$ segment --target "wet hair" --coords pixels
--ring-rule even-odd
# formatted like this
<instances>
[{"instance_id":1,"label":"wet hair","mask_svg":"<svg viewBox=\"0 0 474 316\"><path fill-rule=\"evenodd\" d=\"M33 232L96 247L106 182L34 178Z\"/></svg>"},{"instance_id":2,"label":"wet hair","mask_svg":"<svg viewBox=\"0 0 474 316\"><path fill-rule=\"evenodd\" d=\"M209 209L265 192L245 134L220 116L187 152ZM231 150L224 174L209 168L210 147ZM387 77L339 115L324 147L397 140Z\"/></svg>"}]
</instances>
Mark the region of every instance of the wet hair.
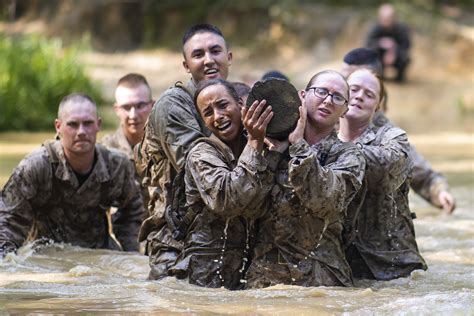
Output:
<instances>
[{"instance_id":1,"label":"wet hair","mask_svg":"<svg viewBox=\"0 0 474 316\"><path fill-rule=\"evenodd\" d=\"M70 104L77 104L88 103L92 105L97 112L97 106L95 101L89 96L83 93L73 93L64 97L60 102L58 109L58 118L61 118L65 107Z\"/></svg>"},{"instance_id":2,"label":"wet hair","mask_svg":"<svg viewBox=\"0 0 474 316\"><path fill-rule=\"evenodd\" d=\"M266 72L261 78L261 80L264 80L269 78L273 78L282 79L288 81L289 81L289 78L281 72L277 70L273 70Z\"/></svg>"},{"instance_id":3,"label":"wet hair","mask_svg":"<svg viewBox=\"0 0 474 316\"><path fill-rule=\"evenodd\" d=\"M212 80L201 81L197 86L196 93L195 91L194 98L194 104L198 112L199 113L200 113L197 106L197 99L200 93L206 88L210 86L217 85L223 85L229 94L236 102L240 102L241 99L237 93L232 83L222 79L210 79Z\"/></svg>"},{"instance_id":4,"label":"wet hair","mask_svg":"<svg viewBox=\"0 0 474 316\"><path fill-rule=\"evenodd\" d=\"M320 72L319 72L312 77L308 83L305 89L307 91L317 79L318 78L323 75L329 74L333 74L340 77L345 83L346 84L346 88L347 96L349 96L349 86L344 76L340 73L334 70L324 70Z\"/></svg>"},{"instance_id":5,"label":"wet hair","mask_svg":"<svg viewBox=\"0 0 474 316\"><path fill-rule=\"evenodd\" d=\"M381 75L377 73L377 72L370 68L363 68L355 71L348 76L348 80L349 79L351 75L355 73L357 71L366 71L370 73L378 80L380 88L379 95L379 103L376 110L378 110L381 106L383 107L382 101L384 100L385 94L385 88L384 81Z\"/></svg>"},{"instance_id":6,"label":"wet hair","mask_svg":"<svg viewBox=\"0 0 474 316\"><path fill-rule=\"evenodd\" d=\"M380 58L379 54L374 50L369 48L355 48L346 54L343 59L344 62L349 65L364 66L371 69L380 74L384 73L383 72L383 67Z\"/></svg>"},{"instance_id":7,"label":"wet hair","mask_svg":"<svg viewBox=\"0 0 474 316\"><path fill-rule=\"evenodd\" d=\"M146 79L143 75L136 73L130 73L120 78L117 83L117 87L121 86L129 88L135 88L141 85L146 85L149 89L149 85Z\"/></svg>"},{"instance_id":8,"label":"wet hair","mask_svg":"<svg viewBox=\"0 0 474 316\"><path fill-rule=\"evenodd\" d=\"M232 84L237 93L237 95L241 98L250 94L251 88L250 86L242 82L232 82Z\"/></svg>"},{"instance_id":9,"label":"wet hair","mask_svg":"<svg viewBox=\"0 0 474 316\"><path fill-rule=\"evenodd\" d=\"M213 25L205 23L201 24L197 24L192 26L184 33L182 41L182 45L184 46L188 40L196 34L201 33L208 32L221 36L223 39L224 37L222 33L219 28Z\"/></svg>"}]
</instances>

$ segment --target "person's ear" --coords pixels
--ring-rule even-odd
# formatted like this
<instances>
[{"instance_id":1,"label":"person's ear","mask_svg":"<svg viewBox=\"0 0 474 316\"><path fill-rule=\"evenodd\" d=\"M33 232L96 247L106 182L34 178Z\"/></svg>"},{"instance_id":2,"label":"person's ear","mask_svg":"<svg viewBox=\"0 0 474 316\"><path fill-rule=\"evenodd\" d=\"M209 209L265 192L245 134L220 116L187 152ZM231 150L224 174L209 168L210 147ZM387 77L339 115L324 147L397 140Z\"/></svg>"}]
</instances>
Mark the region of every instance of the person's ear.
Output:
<instances>
[{"instance_id":1,"label":"person's ear","mask_svg":"<svg viewBox=\"0 0 474 316\"><path fill-rule=\"evenodd\" d=\"M304 102L306 94L306 91L304 90L300 90L298 94L300 98L300 101L303 102Z\"/></svg>"},{"instance_id":2,"label":"person's ear","mask_svg":"<svg viewBox=\"0 0 474 316\"><path fill-rule=\"evenodd\" d=\"M55 124L55 129L58 135L59 134L60 134L61 121L59 119L55 119L54 126Z\"/></svg>"},{"instance_id":3,"label":"person's ear","mask_svg":"<svg viewBox=\"0 0 474 316\"><path fill-rule=\"evenodd\" d=\"M191 72L186 61L187 60L183 60L183 66L185 70L187 73L191 73Z\"/></svg>"},{"instance_id":4,"label":"person's ear","mask_svg":"<svg viewBox=\"0 0 474 316\"><path fill-rule=\"evenodd\" d=\"M117 104L118 103L114 103L113 107L114 109L115 114L118 116L119 116L119 112L120 108Z\"/></svg>"},{"instance_id":5,"label":"person's ear","mask_svg":"<svg viewBox=\"0 0 474 316\"><path fill-rule=\"evenodd\" d=\"M230 66L232 65L233 55L231 51L228 51L228 65Z\"/></svg>"},{"instance_id":6,"label":"person's ear","mask_svg":"<svg viewBox=\"0 0 474 316\"><path fill-rule=\"evenodd\" d=\"M102 121L101 117L98 117L97 120L98 129L100 130L101 128Z\"/></svg>"}]
</instances>

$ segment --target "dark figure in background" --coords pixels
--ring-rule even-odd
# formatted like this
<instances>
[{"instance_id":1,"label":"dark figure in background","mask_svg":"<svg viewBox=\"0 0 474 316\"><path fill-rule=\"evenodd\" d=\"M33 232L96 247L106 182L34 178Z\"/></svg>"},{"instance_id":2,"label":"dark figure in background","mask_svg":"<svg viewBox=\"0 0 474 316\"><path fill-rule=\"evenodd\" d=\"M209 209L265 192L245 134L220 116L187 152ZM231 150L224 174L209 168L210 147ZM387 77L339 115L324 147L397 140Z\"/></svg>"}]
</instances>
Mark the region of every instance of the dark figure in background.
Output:
<instances>
[{"instance_id":1,"label":"dark figure in background","mask_svg":"<svg viewBox=\"0 0 474 316\"><path fill-rule=\"evenodd\" d=\"M410 153L413 164L413 171L412 178L410 182L410 187L419 195L428 202L437 208L441 208L448 213L452 213L455 208L455 200L450 191L449 185L445 177L440 173L432 169L428 161L420 154L416 150L411 144L410 146ZM381 76L382 70L381 64L376 54L373 50L366 48L356 48L347 53L344 57L344 61L341 72L346 78L354 71L358 69L365 68L370 69ZM396 126L386 117L387 105L387 91L385 90L384 96L379 110L375 112L372 122L376 128L380 128L386 125Z\"/></svg>"},{"instance_id":2,"label":"dark figure in background","mask_svg":"<svg viewBox=\"0 0 474 316\"><path fill-rule=\"evenodd\" d=\"M282 79L288 81L290 81L288 77L281 72L277 70L271 70L262 75L261 80L264 80L269 78L273 78Z\"/></svg>"},{"instance_id":3,"label":"dark figure in background","mask_svg":"<svg viewBox=\"0 0 474 316\"><path fill-rule=\"evenodd\" d=\"M410 61L409 50L411 44L409 30L407 26L397 21L394 7L389 4L384 4L379 8L378 15L378 23L372 27L367 38L366 46L375 50L378 52L384 69L391 67L395 67L397 71L396 81L401 82L405 81L405 71Z\"/></svg>"},{"instance_id":4,"label":"dark figure in background","mask_svg":"<svg viewBox=\"0 0 474 316\"><path fill-rule=\"evenodd\" d=\"M149 279L157 279L167 276L169 267L174 264L177 257L182 249L182 243L173 239L171 231L167 225L164 214L166 197L173 180L185 163L184 158L192 142L201 137L206 137L211 134L200 118L194 105L193 98L198 83L205 80L221 78L226 80L232 60L232 54L228 49L224 38L221 32L217 27L207 24L199 24L193 26L186 31L183 37L183 68L192 75L186 86L179 82L164 92L154 105L145 128L144 140L135 147L135 154L137 171L143 179L142 184L149 188L150 194L149 210L152 215L142 223L139 237L140 241L148 240L146 250L150 258L149 262L151 269Z\"/></svg>"},{"instance_id":5,"label":"dark figure in background","mask_svg":"<svg viewBox=\"0 0 474 316\"><path fill-rule=\"evenodd\" d=\"M130 251L138 251L137 235L144 209L139 189L135 181L135 170L133 164L125 154L115 150L109 150L100 145L96 145L96 136L102 120L97 116L96 104L90 97L82 94L71 94L61 100L55 125L60 140L44 142L44 146L34 151L20 162L5 186L0 198L0 257L22 246L23 242L42 238L88 248L120 249L110 236L106 210L113 205L119 209L113 216L113 231L123 250Z\"/></svg>"},{"instance_id":6,"label":"dark figure in background","mask_svg":"<svg viewBox=\"0 0 474 316\"><path fill-rule=\"evenodd\" d=\"M176 265L169 269L171 274L181 278L187 277L190 283L208 287L224 287L230 289L240 289L245 285L242 281L250 261L251 243L255 237L254 220L264 213L267 197L274 184L274 169L280 157L280 153L267 151L267 155L263 155L264 136L266 128L273 115L270 106L266 107L265 101L255 101L250 108L241 105L241 100L229 82L218 79L200 82L195 95L195 104L204 122L212 133L211 137L198 139L190 150L186 160L184 180L185 186L185 206L181 216L171 216L175 218L187 218L187 229L177 225L185 233L183 250L179 256ZM274 158L274 163L270 164L267 157ZM242 132L245 126L248 137Z\"/></svg>"}]
</instances>

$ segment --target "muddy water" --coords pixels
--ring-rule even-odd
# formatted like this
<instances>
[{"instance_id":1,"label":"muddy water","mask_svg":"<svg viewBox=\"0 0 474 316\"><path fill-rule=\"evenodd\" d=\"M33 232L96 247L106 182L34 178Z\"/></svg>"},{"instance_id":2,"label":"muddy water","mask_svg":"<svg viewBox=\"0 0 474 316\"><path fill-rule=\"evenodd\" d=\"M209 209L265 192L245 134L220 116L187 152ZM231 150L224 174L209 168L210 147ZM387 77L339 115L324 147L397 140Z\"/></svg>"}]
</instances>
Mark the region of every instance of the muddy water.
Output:
<instances>
[{"instance_id":1,"label":"muddy water","mask_svg":"<svg viewBox=\"0 0 474 316\"><path fill-rule=\"evenodd\" d=\"M222 289L211 289L199 288L171 278L158 281L147 281L148 267L147 258L141 255L99 250L87 250L64 245L28 245L20 249L17 255L8 255L0 264L0 313L133 313L179 314L184 313L211 314L260 314L265 315L308 314L348 314L352 315L389 314L417 315L422 314L441 314L460 315L473 314L474 288L474 211L474 178L473 163L474 151L472 135L462 134L412 137L420 151L427 155L437 169L445 172L452 186L458 205L454 215L448 216L431 207L417 196L411 195L411 206L419 214L415 222L419 246L429 265L429 271L416 271L408 278L385 282L361 282L354 288L307 288L288 286L278 286L266 289L232 292ZM443 147L432 145L439 142L445 142L451 144Z\"/></svg>"}]
</instances>

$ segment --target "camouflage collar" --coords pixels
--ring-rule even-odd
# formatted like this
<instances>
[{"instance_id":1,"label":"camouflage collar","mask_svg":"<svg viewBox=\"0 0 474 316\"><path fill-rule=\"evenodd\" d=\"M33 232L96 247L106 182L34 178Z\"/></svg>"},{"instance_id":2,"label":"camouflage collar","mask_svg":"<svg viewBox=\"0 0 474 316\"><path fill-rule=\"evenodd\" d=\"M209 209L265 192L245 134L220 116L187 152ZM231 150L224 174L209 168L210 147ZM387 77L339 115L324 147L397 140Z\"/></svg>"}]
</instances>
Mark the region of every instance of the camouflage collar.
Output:
<instances>
[{"instance_id":1,"label":"camouflage collar","mask_svg":"<svg viewBox=\"0 0 474 316\"><path fill-rule=\"evenodd\" d=\"M376 137L375 128L375 126L371 123L365 130L358 138L354 140L354 143L367 144L371 143Z\"/></svg>"},{"instance_id":2,"label":"camouflage collar","mask_svg":"<svg viewBox=\"0 0 474 316\"><path fill-rule=\"evenodd\" d=\"M337 137L337 133L334 129L331 133L317 143L312 145L311 147L319 151L324 152L330 152L331 147L336 143L339 142L338 135Z\"/></svg>"},{"instance_id":3,"label":"camouflage collar","mask_svg":"<svg viewBox=\"0 0 474 316\"><path fill-rule=\"evenodd\" d=\"M235 161L235 156L234 156L232 151L228 145L227 145L219 139L216 135L212 134L210 135L212 136L208 137L215 141L221 144L223 149L224 147L228 155L228 157L231 157L232 161Z\"/></svg>"},{"instance_id":4,"label":"camouflage collar","mask_svg":"<svg viewBox=\"0 0 474 316\"><path fill-rule=\"evenodd\" d=\"M131 145L125 135L123 130L123 126L119 126L119 127L114 134L115 134L116 139L120 149L126 153L128 157L133 158L133 149Z\"/></svg>"},{"instance_id":5,"label":"camouflage collar","mask_svg":"<svg viewBox=\"0 0 474 316\"><path fill-rule=\"evenodd\" d=\"M77 186L77 180L75 176L73 176L74 173L70 165L65 158L64 151L59 141L54 141L52 148L56 153L59 160L57 166L55 170L55 177L63 181L74 182ZM100 182L106 182L110 180L110 176L104 156L102 150L98 147L102 145L95 144L95 152L97 156L97 160L89 177L94 177Z\"/></svg>"}]
</instances>

